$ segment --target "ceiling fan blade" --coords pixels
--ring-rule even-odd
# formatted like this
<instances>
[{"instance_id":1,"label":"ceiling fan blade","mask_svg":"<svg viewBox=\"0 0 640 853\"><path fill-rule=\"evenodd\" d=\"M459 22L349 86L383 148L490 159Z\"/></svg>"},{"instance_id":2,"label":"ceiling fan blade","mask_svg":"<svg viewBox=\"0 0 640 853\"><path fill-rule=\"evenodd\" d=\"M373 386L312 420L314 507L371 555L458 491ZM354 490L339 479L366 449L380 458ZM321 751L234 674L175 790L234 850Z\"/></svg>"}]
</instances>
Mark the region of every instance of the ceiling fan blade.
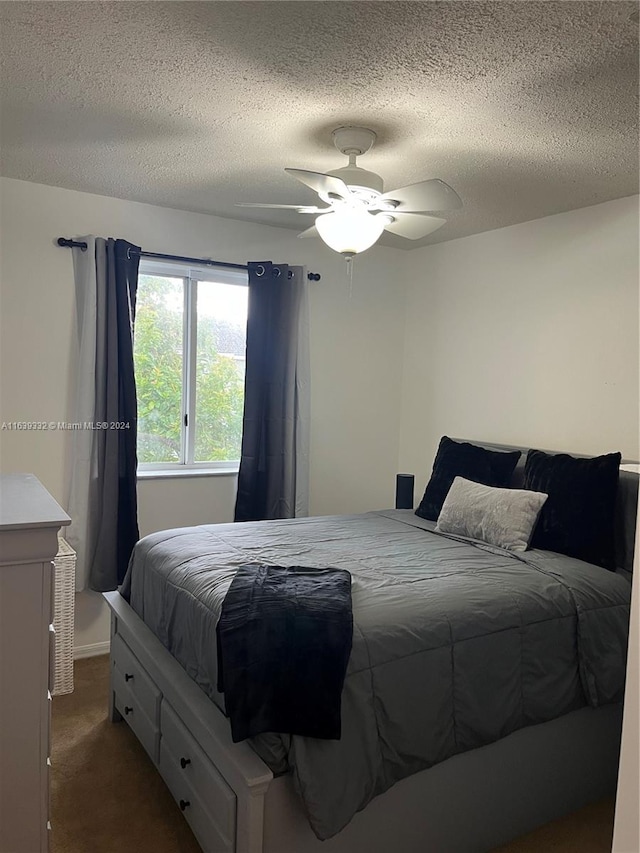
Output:
<instances>
[{"instance_id":1,"label":"ceiling fan blade","mask_svg":"<svg viewBox=\"0 0 640 853\"><path fill-rule=\"evenodd\" d=\"M299 205L289 205L262 203L236 203L236 206L255 208L280 209L288 209L295 210L301 213L321 213L330 210L330 207L322 208L313 206Z\"/></svg>"},{"instance_id":2,"label":"ceiling fan blade","mask_svg":"<svg viewBox=\"0 0 640 853\"><path fill-rule=\"evenodd\" d=\"M419 239L426 236L439 228L446 223L446 220L440 218L418 213L402 213L397 209L392 215L398 219L385 226L385 230L390 232L412 240Z\"/></svg>"},{"instance_id":3,"label":"ceiling fan blade","mask_svg":"<svg viewBox=\"0 0 640 853\"><path fill-rule=\"evenodd\" d=\"M351 194L346 184L341 179L334 176L316 172L291 168L285 168L286 172L318 193L331 194L341 198L350 198Z\"/></svg>"},{"instance_id":4,"label":"ceiling fan blade","mask_svg":"<svg viewBox=\"0 0 640 853\"><path fill-rule=\"evenodd\" d=\"M315 225L313 225L297 235L300 238L314 237L319 236L319 234Z\"/></svg>"},{"instance_id":5,"label":"ceiling fan blade","mask_svg":"<svg viewBox=\"0 0 640 853\"><path fill-rule=\"evenodd\" d=\"M387 201L395 201L400 202L395 209L399 212L422 212L459 209L463 205L459 196L450 186L440 179L432 179L417 183L385 193L378 201L381 203Z\"/></svg>"}]
</instances>

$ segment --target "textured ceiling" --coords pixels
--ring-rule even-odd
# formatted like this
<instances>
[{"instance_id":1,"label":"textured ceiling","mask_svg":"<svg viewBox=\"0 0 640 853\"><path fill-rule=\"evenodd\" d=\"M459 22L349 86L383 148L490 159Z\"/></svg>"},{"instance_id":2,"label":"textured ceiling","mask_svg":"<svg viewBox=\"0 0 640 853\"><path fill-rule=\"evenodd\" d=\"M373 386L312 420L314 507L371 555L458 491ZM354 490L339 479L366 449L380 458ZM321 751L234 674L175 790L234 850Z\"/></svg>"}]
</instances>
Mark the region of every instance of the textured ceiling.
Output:
<instances>
[{"instance_id":1,"label":"textured ceiling","mask_svg":"<svg viewBox=\"0 0 640 853\"><path fill-rule=\"evenodd\" d=\"M632 2L481 2L263 2L1 2L2 174L25 180L301 230L311 222L295 212L242 210L234 202L314 203L316 195L284 173L284 166L325 171L347 164L331 143L331 129L344 124L362 124L378 132L378 144L359 164L384 176L386 190L436 176L450 183L463 198L464 208L451 214L445 227L419 242L386 235L382 242L408 248L480 232L638 192L638 27Z\"/></svg>"}]
</instances>

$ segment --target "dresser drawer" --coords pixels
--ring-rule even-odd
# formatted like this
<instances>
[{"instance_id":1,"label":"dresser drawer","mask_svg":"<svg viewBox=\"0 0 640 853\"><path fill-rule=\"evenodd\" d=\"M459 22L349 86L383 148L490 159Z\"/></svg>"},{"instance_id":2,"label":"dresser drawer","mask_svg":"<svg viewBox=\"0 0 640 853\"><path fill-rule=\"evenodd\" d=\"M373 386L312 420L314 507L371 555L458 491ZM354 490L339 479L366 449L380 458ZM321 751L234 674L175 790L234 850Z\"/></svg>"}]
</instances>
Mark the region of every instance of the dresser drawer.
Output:
<instances>
[{"instance_id":1,"label":"dresser drawer","mask_svg":"<svg viewBox=\"0 0 640 853\"><path fill-rule=\"evenodd\" d=\"M53 624L55 617L55 566L54 562L50 562L50 590L49 613L49 623Z\"/></svg>"},{"instance_id":2,"label":"dresser drawer","mask_svg":"<svg viewBox=\"0 0 640 853\"><path fill-rule=\"evenodd\" d=\"M163 700L161 708L161 731L160 770L177 801L195 799L195 808L185 807L184 813L202 844L202 838L218 837L218 846L204 847L216 853L234 849L236 818L236 796L167 702ZM204 816L211 825L208 831L214 835L203 836L199 833L194 822L200 820L200 811L204 812Z\"/></svg>"},{"instance_id":3,"label":"dresser drawer","mask_svg":"<svg viewBox=\"0 0 640 853\"><path fill-rule=\"evenodd\" d=\"M51 729L52 707L52 696L51 691L47 688L47 693L46 710L44 714L42 733L42 739L41 743L42 753L42 759L45 760L50 757L51 747Z\"/></svg>"},{"instance_id":4,"label":"dresser drawer","mask_svg":"<svg viewBox=\"0 0 640 853\"><path fill-rule=\"evenodd\" d=\"M48 688L53 694L55 680L56 660L56 645L57 639L54 625L51 623L48 628L49 644L49 656L48 679Z\"/></svg>"},{"instance_id":5,"label":"dresser drawer","mask_svg":"<svg viewBox=\"0 0 640 853\"><path fill-rule=\"evenodd\" d=\"M118 633L113 638L111 646L111 658L113 667L122 680L130 693L135 699L153 725L158 729L160 722L160 704L161 694L158 688L146 673L137 659Z\"/></svg>"},{"instance_id":6,"label":"dresser drawer","mask_svg":"<svg viewBox=\"0 0 640 853\"><path fill-rule=\"evenodd\" d=\"M48 756L46 760L46 775L47 785L46 816L46 821L47 829L50 830L51 800L51 795L52 787L51 783L52 775L52 769L51 760Z\"/></svg>"},{"instance_id":7,"label":"dresser drawer","mask_svg":"<svg viewBox=\"0 0 640 853\"><path fill-rule=\"evenodd\" d=\"M116 708L134 732L153 761L157 766L159 759L160 732L156 722L149 719L136 694L131 690L118 669L114 668L112 684L115 696L114 704Z\"/></svg>"}]
</instances>

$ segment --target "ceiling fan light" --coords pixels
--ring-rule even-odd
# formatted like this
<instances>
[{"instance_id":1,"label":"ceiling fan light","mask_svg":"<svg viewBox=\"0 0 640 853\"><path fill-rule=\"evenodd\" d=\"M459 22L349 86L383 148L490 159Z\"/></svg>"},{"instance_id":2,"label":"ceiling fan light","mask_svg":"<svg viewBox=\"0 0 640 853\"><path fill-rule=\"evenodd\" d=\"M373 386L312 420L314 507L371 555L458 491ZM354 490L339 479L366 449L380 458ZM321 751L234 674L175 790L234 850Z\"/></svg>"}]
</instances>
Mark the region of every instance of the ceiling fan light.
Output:
<instances>
[{"instance_id":1,"label":"ceiling fan light","mask_svg":"<svg viewBox=\"0 0 640 853\"><path fill-rule=\"evenodd\" d=\"M364 251L372 246L378 240L387 224L382 217L370 215L366 210L344 209L318 216L315 223L318 232L323 241L333 250L342 254L353 255Z\"/></svg>"}]
</instances>

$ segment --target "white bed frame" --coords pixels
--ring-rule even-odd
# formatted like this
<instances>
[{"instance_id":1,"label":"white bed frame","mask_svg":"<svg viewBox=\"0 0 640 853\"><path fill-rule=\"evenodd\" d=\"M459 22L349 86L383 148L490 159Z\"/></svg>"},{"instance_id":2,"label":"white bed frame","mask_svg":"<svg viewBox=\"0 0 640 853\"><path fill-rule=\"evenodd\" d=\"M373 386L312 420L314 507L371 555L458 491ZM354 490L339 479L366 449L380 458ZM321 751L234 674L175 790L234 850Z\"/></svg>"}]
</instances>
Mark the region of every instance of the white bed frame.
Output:
<instances>
[{"instance_id":1,"label":"white bed frame","mask_svg":"<svg viewBox=\"0 0 640 853\"><path fill-rule=\"evenodd\" d=\"M491 745L455 757L403 780L375 799L339 835L322 843L313 835L289 775L276 777L246 742L232 744L228 721L117 592L104 593L112 612L110 718L115 722L125 717L170 788L205 853L409 853L483 853L553 819L616 791L622 711L619 705L596 709L584 708L550 722L522 729Z\"/></svg>"}]
</instances>

